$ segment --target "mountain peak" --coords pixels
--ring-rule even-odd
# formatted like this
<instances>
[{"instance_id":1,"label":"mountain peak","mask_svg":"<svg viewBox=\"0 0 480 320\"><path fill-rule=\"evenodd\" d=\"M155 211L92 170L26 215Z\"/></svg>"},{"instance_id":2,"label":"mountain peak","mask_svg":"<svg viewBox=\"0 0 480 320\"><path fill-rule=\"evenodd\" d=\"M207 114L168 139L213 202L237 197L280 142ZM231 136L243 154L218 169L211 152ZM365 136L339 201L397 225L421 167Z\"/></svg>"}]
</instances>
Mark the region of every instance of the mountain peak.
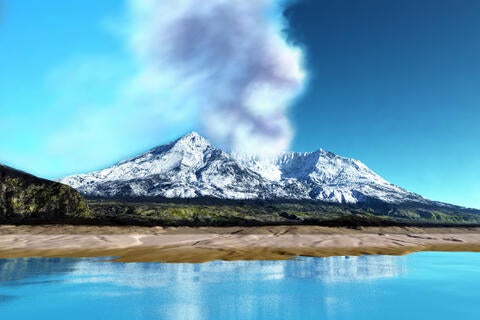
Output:
<instances>
[{"instance_id":1,"label":"mountain peak","mask_svg":"<svg viewBox=\"0 0 480 320\"><path fill-rule=\"evenodd\" d=\"M193 131L181 137L172 143L170 144L171 148L178 151L203 152L208 149L213 148L209 141L202 136L197 133Z\"/></svg>"},{"instance_id":2,"label":"mountain peak","mask_svg":"<svg viewBox=\"0 0 480 320\"><path fill-rule=\"evenodd\" d=\"M192 131L177 139L177 141L180 141L189 140L194 141L198 140L202 141L206 141L206 139L198 133L196 131Z\"/></svg>"},{"instance_id":3,"label":"mountain peak","mask_svg":"<svg viewBox=\"0 0 480 320\"><path fill-rule=\"evenodd\" d=\"M227 153L215 147L206 139L196 132L190 132L169 144L157 147L141 155L100 171L88 174L71 176L60 180L76 188L83 193L90 196L141 197L155 196L164 197L181 197L186 198L204 196L233 199L259 198L264 199L306 199L353 203L373 198L389 202L422 201L419 196L397 187L386 181L359 161L342 157L321 149L314 152L287 152L272 161Z\"/></svg>"}]
</instances>

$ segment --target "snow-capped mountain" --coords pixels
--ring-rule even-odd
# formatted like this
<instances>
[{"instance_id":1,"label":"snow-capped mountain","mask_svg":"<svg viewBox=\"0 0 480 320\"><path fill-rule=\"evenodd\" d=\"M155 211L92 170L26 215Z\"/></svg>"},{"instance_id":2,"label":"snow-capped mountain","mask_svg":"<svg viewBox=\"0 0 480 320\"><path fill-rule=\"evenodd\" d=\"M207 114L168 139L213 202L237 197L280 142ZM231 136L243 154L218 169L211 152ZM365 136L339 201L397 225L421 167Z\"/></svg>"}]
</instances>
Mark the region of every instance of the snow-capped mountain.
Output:
<instances>
[{"instance_id":1,"label":"snow-capped mountain","mask_svg":"<svg viewBox=\"0 0 480 320\"><path fill-rule=\"evenodd\" d=\"M189 198L206 196L228 199L313 199L333 202L354 203L375 199L391 203L398 203L410 201L419 202L427 201L419 195L407 191L388 182L357 160L342 157L323 150L307 153L287 152L273 160L265 160L239 155L227 153L215 147L197 133L192 132L169 144L158 147L138 156L102 170L86 174L74 175L59 180L88 196L113 197L150 197Z\"/></svg>"}]
</instances>

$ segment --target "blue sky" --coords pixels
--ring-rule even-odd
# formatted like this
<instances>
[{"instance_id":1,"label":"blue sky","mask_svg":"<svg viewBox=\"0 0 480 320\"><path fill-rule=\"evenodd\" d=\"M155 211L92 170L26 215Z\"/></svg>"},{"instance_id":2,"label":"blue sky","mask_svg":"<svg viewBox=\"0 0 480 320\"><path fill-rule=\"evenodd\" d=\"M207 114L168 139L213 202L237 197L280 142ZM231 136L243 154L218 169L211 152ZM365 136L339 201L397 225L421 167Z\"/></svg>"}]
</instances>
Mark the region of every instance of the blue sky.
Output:
<instances>
[{"instance_id":1,"label":"blue sky","mask_svg":"<svg viewBox=\"0 0 480 320\"><path fill-rule=\"evenodd\" d=\"M309 83L303 94L288 111L295 133L291 149L297 151L311 151L321 147L341 155L359 159L388 180L431 199L480 208L480 89L480 2L461 0L409 0L399 1L363 0L311 1L305 0L289 6L286 15L290 24L288 32L290 41L300 44L305 52ZM169 141L190 130L198 130L198 114L187 106L168 112L164 110L152 112L147 108L128 109L126 101L130 99L131 79L139 63L125 39L123 24L128 18L128 4L121 1L78 1L4 0L0 25L0 162L49 178L98 169L149 148ZM168 97L161 95L162 101L168 106Z\"/></svg>"}]
</instances>

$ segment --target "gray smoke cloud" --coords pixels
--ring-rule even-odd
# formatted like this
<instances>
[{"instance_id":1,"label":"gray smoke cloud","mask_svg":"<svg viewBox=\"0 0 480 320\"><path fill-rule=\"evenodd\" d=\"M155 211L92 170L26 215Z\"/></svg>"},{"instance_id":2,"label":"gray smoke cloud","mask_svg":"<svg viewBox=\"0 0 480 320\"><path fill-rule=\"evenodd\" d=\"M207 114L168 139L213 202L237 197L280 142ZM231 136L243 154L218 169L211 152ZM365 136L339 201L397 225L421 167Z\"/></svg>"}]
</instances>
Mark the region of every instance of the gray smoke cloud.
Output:
<instances>
[{"instance_id":1,"label":"gray smoke cloud","mask_svg":"<svg viewBox=\"0 0 480 320\"><path fill-rule=\"evenodd\" d=\"M169 105L165 112L183 114L188 113L197 115L203 132L216 143L232 151L262 156L273 156L287 149L293 137L293 130L286 114L288 108L304 88L306 73L303 67L303 53L301 49L287 42L283 33L286 23L282 15L286 2L277 0L142 0L130 2L131 21L130 38L131 44L142 67L140 73L132 85L134 90L147 92L158 99L157 106Z\"/></svg>"}]
</instances>

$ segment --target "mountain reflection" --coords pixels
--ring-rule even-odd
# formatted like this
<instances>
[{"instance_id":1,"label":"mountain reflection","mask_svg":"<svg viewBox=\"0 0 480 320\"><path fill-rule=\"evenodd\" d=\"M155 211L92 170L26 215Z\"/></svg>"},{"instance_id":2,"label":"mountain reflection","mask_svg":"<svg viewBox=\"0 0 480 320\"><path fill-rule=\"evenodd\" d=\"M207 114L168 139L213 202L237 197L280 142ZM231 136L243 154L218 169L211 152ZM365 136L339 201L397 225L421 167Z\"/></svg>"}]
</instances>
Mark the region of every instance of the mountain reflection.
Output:
<instances>
[{"instance_id":1,"label":"mountain reflection","mask_svg":"<svg viewBox=\"0 0 480 320\"><path fill-rule=\"evenodd\" d=\"M186 319L190 320L259 319L280 319L284 320L313 319L357 319L361 320L414 319L428 311L427 319L454 319L479 320L478 303L480 296L475 289L480 285L480 257L479 253L423 252L405 256L373 256L317 258L302 257L288 261L217 261L198 264L128 263L107 262L105 258L87 259L0 259L0 301L1 319L92 319Z\"/></svg>"},{"instance_id":2,"label":"mountain reflection","mask_svg":"<svg viewBox=\"0 0 480 320\"><path fill-rule=\"evenodd\" d=\"M18 258L16 259L0 259L0 284L7 282L19 281L21 280L51 275L57 276L62 273L69 273L75 271L75 266L79 263L78 259L62 258Z\"/></svg>"},{"instance_id":3,"label":"mountain reflection","mask_svg":"<svg viewBox=\"0 0 480 320\"><path fill-rule=\"evenodd\" d=\"M405 272L405 261L401 257L385 256L342 257L316 258L301 257L295 260L275 261L216 261L202 264L126 263L116 263L97 261L89 259L38 258L0 259L0 282L5 282L61 273L74 273L78 281L98 282L107 281L112 281L120 285L143 288L147 287L168 285L173 282L216 282L228 276L229 280L271 280L293 278L302 278L326 282L364 281L398 276Z\"/></svg>"},{"instance_id":4,"label":"mountain reflection","mask_svg":"<svg viewBox=\"0 0 480 320\"><path fill-rule=\"evenodd\" d=\"M406 272L406 257L380 256L361 256L359 257L301 258L284 261L217 261L199 264L179 263L175 264L157 263L121 263L90 259L33 258L21 259L0 259L0 288L0 303L4 306L13 305L31 292L48 287L57 299L65 298L74 301L84 296L87 305L95 304L98 309L104 308L98 301L120 302L129 306L127 310L137 318L185 319L233 319L241 315L245 319L263 318L276 319L298 319L299 313L312 320L318 314L335 319L337 313L353 310L352 300L346 299L353 288L360 288L362 283L372 288L380 284L379 279L396 277ZM363 297L372 296L377 290L362 291ZM109 313L116 311L107 308Z\"/></svg>"},{"instance_id":5,"label":"mountain reflection","mask_svg":"<svg viewBox=\"0 0 480 320\"><path fill-rule=\"evenodd\" d=\"M213 283L225 280L236 281L275 280L293 278L301 278L318 281L327 282L366 281L399 276L406 271L404 257L388 256L370 256L342 257L315 258L301 257L295 260L275 261L217 261L200 264L128 263L106 263L102 262L96 263L86 260L79 261L74 268L78 281L112 281L119 285L141 288L162 286L189 282L196 283L200 282Z\"/></svg>"},{"instance_id":6,"label":"mountain reflection","mask_svg":"<svg viewBox=\"0 0 480 320\"><path fill-rule=\"evenodd\" d=\"M359 257L299 258L295 260L279 261L217 261L200 264L122 263L93 263L86 261L79 262L76 266L74 280L80 282L102 282L125 288L118 291L130 292L130 299L137 299L132 292L150 290L162 296L163 302L169 307L162 307L158 311L162 319L226 319L235 318L240 314L248 318L255 318L259 315L267 315L273 319L294 319L298 313L313 314L318 313L319 307L325 315L333 317L340 310L350 309L352 305L343 299L343 295L331 290L335 284L351 286L353 282L370 282L384 278L396 277L406 272L406 264L405 257L380 256L361 256ZM203 308L206 304L215 306L215 308ZM318 293L312 296L308 293L312 291ZM315 303L308 304L308 300ZM140 308L137 312L143 312Z\"/></svg>"},{"instance_id":7,"label":"mountain reflection","mask_svg":"<svg viewBox=\"0 0 480 320\"><path fill-rule=\"evenodd\" d=\"M363 281L384 278L395 277L400 275L406 271L405 261L402 257L388 256L351 256L342 257L332 257L320 259L310 258L303 258L299 260L303 262L294 265L288 264L288 271L287 273L289 277L305 278L321 280L327 282Z\"/></svg>"}]
</instances>

